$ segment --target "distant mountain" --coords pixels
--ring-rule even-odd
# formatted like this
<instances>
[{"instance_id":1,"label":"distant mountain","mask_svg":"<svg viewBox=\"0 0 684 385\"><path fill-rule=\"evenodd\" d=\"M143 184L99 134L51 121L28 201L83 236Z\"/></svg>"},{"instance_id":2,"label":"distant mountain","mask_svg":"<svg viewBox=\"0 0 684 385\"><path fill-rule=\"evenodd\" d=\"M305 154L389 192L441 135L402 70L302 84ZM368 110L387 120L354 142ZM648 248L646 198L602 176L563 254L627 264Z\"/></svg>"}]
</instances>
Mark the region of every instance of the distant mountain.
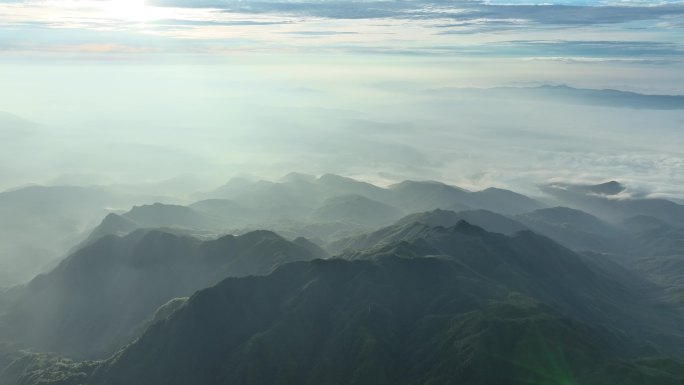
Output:
<instances>
[{"instance_id":1,"label":"distant mountain","mask_svg":"<svg viewBox=\"0 0 684 385\"><path fill-rule=\"evenodd\" d=\"M271 219L295 217L300 217L307 214L314 207L320 204L326 197L322 195L319 186L315 183L310 182L305 179L295 179L282 182L275 182L262 180L252 181L238 178L234 178L225 185L207 194L198 195L199 199L230 199L247 208L269 209Z\"/></svg>"},{"instance_id":2,"label":"distant mountain","mask_svg":"<svg viewBox=\"0 0 684 385\"><path fill-rule=\"evenodd\" d=\"M374 200L382 201L388 198L389 195L387 190L376 186L372 184L333 174L323 174L318 180L318 184L324 187L328 192L328 194L339 195L359 195Z\"/></svg>"},{"instance_id":3,"label":"distant mountain","mask_svg":"<svg viewBox=\"0 0 684 385\"><path fill-rule=\"evenodd\" d=\"M666 256L684 254L684 227L677 227L657 218L646 216L638 216L626 219L620 226L629 234L629 239L640 243L640 256Z\"/></svg>"},{"instance_id":4,"label":"distant mountain","mask_svg":"<svg viewBox=\"0 0 684 385\"><path fill-rule=\"evenodd\" d=\"M236 178L211 193L205 194L205 198L186 207L157 204L140 206L122 215L137 224L137 228L158 227L180 227L211 231L228 230L232 232L246 228L272 228L294 237L303 236L319 239L321 244L330 242L352 234L359 234L396 221L405 213L419 211L439 209L487 208L505 213L518 213L546 206L541 203L523 195L507 190L492 188L474 192L437 182L421 182L407 181L385 188L349 178L327 173L317 178L309 175L292 173L284 177L280 182L258 181ZM100 236L110 231L120 234L131 228L131 222L109 218L93 234ZM118 229L114 224L123 226ZM312 230L315 225L319 230Z\"/></svg>"},{"instance_id":5,"label":"distant mountain","mask_svg":"<svg viewBox=\"0 0 684 385\"><path fill-rule=\"evenodd\" d=\"M348 217L312 218L310 214L304 218L283 219L269 217L269 209L248 208L228 199L210 199L183 206L157 204L140 206L127 213L107 215L82 244L75 249L109 234L116 235L125 235L137 229L150 228L160 228L164 231L201 237L208 237L228 233L238 234L265 228L269 228L290 239L304 237L314 240L321 246L333 240L372 230L376 227L359 222L373 222L378 219L363 218L366 213L351 206L347 214L339 213ZM385 210L375 214L389 215ZM357 218L353 218L353 212L357 212ZM379 204L382 210L386 206Z\"/></svg>"},{"instance_id":6,"label":"distant mountain","mask_svg":"<svg viewBox=\"0 0 684 385\"><path fill-rule=\"evenodd\" d=\"M318 245L322 246L340 239L372 231L377 227L361 225L357 223L343 222L340 221L320 223L312 222L286 221L282 221L266 226L260 226L270 228L288 239L292 239L300 237L304 237L312 241ZM246 226L245 229L253 229L259 225Z\"/></svg>"},{"instance_id":7,"label":"distant mountain","mask_svg":"<svg viewBox=\"0 0 684 385\"><path fill-rule=\"evenodd\" d=\"M607 223L594 216L579 210L562 207L542 209L512 217L534 231L547 236L574 250L588 250L598 252L606 252L618 254L631 254L638 252L639 244L617 226Z\"/></svg>"},{"instance_id":8,"label":"distant mountain","mask_svg":"<svg viewBox=\"0 0 684 385\"><path fill-rule=\"evenodd\" d=\"M248 178L238 177L233 177L225 184L207 193L196 193L195 198L200 200L216 198L217 199L233 197L245 192L249 188L257 182ZM285 179L288 183L293 181ZM294 182L299 181L295 179Z\"/></svg>"},{"instance_id":9,"label":"distant mountain","mask_svg":"<svg viewBox=\"0 0 684 385\"><path fill-rule=\"evenodd\" d=\"M295 172L291 172L281 178L280 182L288 183L293 182L295 183L300 182L315 183L317 178L315 175L306 174L302 173Z\"/></svg>"},{"instance_id":10,"label":"distant mountain","mask_svg":"<svg viewBox=\"0 0 684 385\"><path fill-rule=\"evenodd\" d=\"M663 287L666 293L665 299L669 302L681 309L684 310L684 255L678 255L654 256L643 257L636 261L635 267L639 272L643 273L650 279Z\"/></svg>"},{"instance_id":11,"label":"distant mountain","mask_svg":"<svg viewBox=\"0 0 684 385\"><path fill-rule=\"evenodd\" d=\"M135 221L126 217L125 215L121 215L109 213L102 221L91 233L86 241L86 243L95 241L107 235L112 235L123 236L141 227L141 225Z\"/></svg>"},{"instance_id":12,"label":"distant mountain","mask_svg":"<svg viewBox=\"0 0 684 385\"><path fill-rule=\"evenodd\" d=\"M669 231L675 228L674 226L660 219L653 217L642 215L631 217L620 223L621 228L631 233L655 232L660 233Z\"/></svg>"},{"instance_id":13,"label":"distant mountain","mask_svg":"<svg viewBox=\"0 0 684 385\"><path fill-rule=\"evenodd\" d=\"M425 224L431 227L450 227L455 225L462 221L466 221L487 230L487 231L506 234L510 234L529 229L524 225L508 217L486 210L470 210L457 212L445 210L438 209L431 211L409 215L403 218L396 223L398 225L404 225L416 222Z\"/></svg>"},{"instance_id":14,"label":"distant mountain","mask_svg":"<svg viewBox=\"0 0 684 385\"><path fill-rule=\"evenodd\" d=\"M616 181L595 185L551 185L542 189L570 207L551 207L511 191L494 188L473 192L442 183L407 181L385 188L335 175L290 174L277 183L236 179L192 205L137 204L128 212L106 215L90 237L54 269L22 286L0 290L0 385L241 384L498 384L679 385L684 384L684 335L680 332L684 319L683 206L666 200L626 198L628 190ZM0 193L0 209L10 213L29 213L33 228L44 217L66 218L47 222L50 228L80 216L79 211L115 202L116 194L101 196L89 189L57 191L35 193L30 186L11 199ZM35 351L49 351L73 358L104 359L79 362ZM211 237L230 226L243 235ZM273 231L245 231L267 223ZM420 208L424 211L399 218L402 212Z\"/></svg>"},{"instance_id":15,"label":"distant mountain","mask_svg":"<svg viewBox=\"0 0 684 385\"><path fill-rule=\"evenodd\" d=\"M155 198L152 197L113 192L106 189L66 186L30 186L0 193L0 271L6 272L14 279L13 284L25 282L59 259L72 247L87 236L88 232L106 215L116 209L127 209L135 204Z\"/></svg>"},{"instance_id":16,"label":"distant mountain","mask_svg":"<svg viewBox=\"0 0 684 385\"><path fill-rule=\"evenodd\" d=\"M620 222L634 216L650 216L664 221L676 226L684 226L684 206L668 200L652 198L631 198L615 199L605 192L614 193L618 188L605 188L606 184L593 186L577 186L556 184L541 187L542 191L556 199L564 205L582 210L604 219L615 222ZM594 191L603 191L598 194Z\"/></svg>"},{"instance_id":17,"label":"distant mountain","mask_svg":"<svg viewBox=\"0 0 684 385\"><path fill-rule=\"evenodd\" d=\"M214 185L208 178L199 175L188 173L177 175L171 178L157 180L135 181L131 181L123 183L113 183L111 179L105 175L90 173L69 172L62 173L46 181L44 185L51 186L78 186L101 189L122 194L129 194L133 192L137 195L144 195L152 197L164 198L164 202L172 202L176 203L187 201L191 195L199 191L203 191Z\"/></svg>"},{"instance_id":18,"label":"distant mountain","mask_svg":"<svg viewBox=\"0 0 684 385\"><path fill-rule=\"evenodd\" d=\"M639 109L664 110L679 110L684 109L684 95L665 95L647 94L611 89L589 89L575 88L564 85L544 85L535 87L498 87L485 89L467 88L448 88L436 89L428 91L431 95L464 95L480 97L514 99L541 100L545 102L549 102L608 107Z\"/></svg>"},{"instance_id":19,"label":"distant mountain","mask_svg":"<svg viewBox=\"0 0 684 385\"><path fill-rule=\"evenodd\" d=\"M646 216L661 220L676 228L684 228L684 206L663 199L617 199L616 195L626 188L617 182L609 182L598 185L561 185L543 186L544 190L569 207L546 208L542 203L511 191L494 188L471 192L441 183L407 181L384 189L343 177L328 175L317 178L290 175L286 183L239 181L239 187L248 191L264 189L260 194L278 194L274 191L309 191L296 199L300 202L307 201L306 207L288 205L287 201L279 203L289 208L271 208L276 202L270 200L262 207L254 202L224 198L199 201L188 206L179 206L158 204L138 206L118 219L110 216L93 232L93 237L109 234L124 234L136 228L160 227L193 229L198 236L202 231L215 234L228 232L237 233L256 228L271 228L291 238L302 236L312 239L319 245L330 244L332 253L338 253L349 246L347 237L368 237L370 232L399 218L401 213L412 208L427 207L429 212L444 207L454 207L461 213L458 218L445 216L443 225L454 225L461 218L495 232L509 233L528 228L547 236L575 250L635 255L663 254L668 246L673 253L678 244L676 231L665 234L650 232L633 237L630 232L615 223L637 216ZM364 192L369 195L384 194L383 201L377 201L362 195L331 195L341 190ZM488 207L492 210L478 209L458 210L465 207ZM338 185L347 186L338 190L327 187ZM314 196L310 201L304 198L309 192Z\"/></svg>"},{"instance_id":20,"label":"distant mountain","mask_svg":"<svg viewBox=\"0 0 684 385\"><path fill-rule=\"evenodd\" d=\"M196 228L200 229L209 228L216 225L216 223L192 208L184 206L157 203L150 205L136 206L123 215L127 218L134 221L142 227L150 228L167 226L171 225L189 228Z\"/></svg>"},{"instance_id":21,"label":"distant mountain","mask_svg":"<svg viewBox=\"0 0 684 385\"><path fill-rule=\"evenodd\" d=\"M106 235L114 235L123 236L139 229L162 229L168 232L190 235L200 235L205 233L214 234L225 233L222 223L225 219L221 219L220 215L226 214L217 210L212 216L202 209L196 209L192 206L186 206L156 203L147 205L134 206L130 211L120 214L109 213L99 225L94 228L84 242L74 248L75 250L82 246L93 242Z\"/></svg>"},{"instance_id":22,"label":"distant mountain","mask_svg":"<svg viewBox=\"0 0 684 385\"><path fill-rule=\"evenodd\" d=\"M252 216L257 215L256 210L248 208L230 199L207 199L190 204L189 207L195 210L208 215L212 215L216 217L231 218L236 218L236 220L241 222ZM259 220L261 218L255 218L255 220Z\"/></svg>"},{"instance_id":23,"label":"distant mountain","mask_svg":"<svg viewBox=\"0 0 684 385\"><path fill-rule=\"evenodd\" d=\"M385 245L408 239L418 238L431 231L432 227L451 227L464 220L493 232L512 234L518 231L528 229L524 225L502 215L484 210L468 210L456 212L447 210L436 209L435 210L409 215L401 219L394 224L380 229L376 231L343 238L330 243L325 248L334 255L347 251L362 250L375 247L379 245Z\"/></svg>"},{"instance_id":24,"label":"distant mountain","mask_svg":"<svg viewBox=\"0 0 684 385\"><path fill-rule=\"evenodd\" d=\"M626 190L624 186L618 182L614 181L609 181L611 182L607 182L595 185L568 185L567 188L571 190L581 192L587 194L592 194L609 196L616 195Z\"/></svg>"},{"instance_id":25,"label":"distant mountain","mask_svg":"<svg viewBox=\"0 0 684 385\"><path fill-rule=\"evenodd\" d=\"M565 207L556 207L536 210L522 214L506 216L485 210L469 210L456 212L447 210L436 210L408 215L392 225L373 231L341 238L327 244L326 249L332 254L339 254L346 250L360 250L405 239L408 234L422 234L430 227L451 227L463 220L481 227L488 231L510 235L523 230L532 230L539 234L546 236L573 250L584 252L607 253L615 255L625 263L629 263L635 257L654 255L667 255L680 253L684 248L684 228L677 227L652 217L634 217L621 224L612 224L585 212ZM644 221L648 222L641 225L636 224Z\"/></svg>"},{"instance_id":26,"label":"distant mountain","mask_svg":"<svg viewBox=\"0 0 684 385\"><path fill-rule=\"evenodd\" d=\"M338 221L342 222L355 223L368 226L379 226L389 224L397 220L403 215L402 211L392 206L357 195L346 195L328 199L312 213L312 219L317 222L331 222Z\"/></svg>"},{"instance_id":27,"label":"distant mountain","mask_svg":"<svg viewBox=\"0 0 684 385\"><path fill-rule=\"evenodd\" d=\"M351 196L360 197L366 199L355 198L358 204L370 205L368 200L385 202L388 194L386 190L370 184L341 176L326 174L318 178L306 174L290 173L277 182L260 180L254 181L237 178L232 179L225 185L211 192L198 196L202 201L195 203L193 207L207 212L224 213L234 218L235 225L249 225L269 223L275 223L279 221L295 221L311 223L312 219L316 221L333 222L343 222L347 219L361 220L361 224L368 222L368 218L364 219L358 215L354 218L335 218L330 215L336 212L330 205L338 205L338 211L344 205L343 201ZM347 212L357 210L349 201ZM385 212L396 208L384 208ZM218 207L217 211L211 206Z\"/></svg>"},{"instance_id":28,"label":"distant mountain","mask_svg":"<svg viewBox=\"0 0 684 385\"><path fill-rule=\"evenodd\" d=\"M324 248L332 255L337 255L344 252L350 251L367 249L378 245L389 244L403 240L409 237L418 237L430 230L431 226L418 222L406 223L388 226L372 232L346 237L332 242Z\"/></svg>"},{"instance_id":29,"label":"distant mountain","mask_svg":"<svg viewBox=\"0 0 684 385\"><path fill-rule=\"evenodd\" d=\"M136 336L132 334L155 310L171 299L190 295L195 291L212 285L228 276L243 276L255 274L267 274L283 263L314 259L325 255L305 240L290 242L269 231L258 231L238 236L228 235L215 240L203 241L166 232L139 230L124 237L106 236L75 252L49 273L37 277L25 286L15 288L1 295L2 310L0 314L1 340L18 342L21 346L56 352L76 357L102 357L112 353Z\"/></svg>"},{"instance_id":30,"label":"distant mountain","mask_svg":"<svg viewBox=\"0 0 684 385\"><path fill-rule=\"evenodd\" d=\"M303 237L298 237L291 242L309 251L312 257L316 258L321 259L329 257L329 254L321 247L315 243Z\"/></svg>"},{"instance_id":31,"label":"distant mountain","mask_svg":"<svg viewBox=\"0 0 684 385\"><path fill-rule=\"evenodd\" d=\"M616 237L623 235L616 227L592 215L582 211L565 207L554 207L529 212L515 217L526 221L543 223L547 225L551 224L583 231L589 233L604 234Z\"/></svg>"},{"instance_id":32,"label":"distant mountain","mask_svg":"<svg viewBox=\"0 0 684 385\"><path fill-rule=\"evenodd\" d=\"M456 212L442 209L408 215L392 225L373 232L340 239L329 244L326 249L333 254L338 254L346 249L359 250L379 245L392 243L406 238L407 235L422 234L430 227L453 227L461 221L465 221L492 232L511 235L520 231L532 229L538 233L545 235L573 249L580 250L607 251L625 250L630 243L619 236L626 236L626 234L590 215L579 211L565 208L553 208L533 211L529 213L509 217L486 210L468 210Z\"/></svg>"},{"instance_id":33,"label":"distant mountain","mask_svg":"<svg viewBox=\"0 0 684 385\"><path fill-rule=\"evenodd\" d=\"M428 245L440 255L368 254L357 260L320 260L288 264L266 277L229 278L192 296L177 309L150 326L141 337L112 358L78 373L81 383L92 385L135 384L287 384L426 384L557 384L561 383L655 385L683 383L683 365L674 359L636 358L671 351L682 352L681 342L674 331L680 327L680 315L656 300L659 288L624 275L604 264L596 264L543 237L524 231L512 237L487 232L464 222L451 228L437 227L415 238L386 246L398 249L403 244L415 251ZM75 372L74 365L63 364L62 372ZM33 371L36 378L50 371Z\"/></svg>"},{"instance_id":34,"label":"distant mountain","mask_svg":"<svg viewBox=\"0 0 684 385\"><path fill-rule=\"evenodd\" d=\"M656 95L646 94L610 89L584 89L574 88L563 85L555 86L550 85L540 86L541 87L523 88L519 90L527 95L539 97L552 101L559 101L568 103L589 105L596 106L617 107L639 109L668 110L675 110L684 109L684 95Z\"/></svg>"},{"instance_id":35,"label":"distant mountain","mask_svg":"<svg viewBox=\"0 0 684 385\"><path fill-rule=\"evenodd\" d=\"M472 197L474 201L474 206L483 209L503 214L516 214L530 211L547 207L546 205L536 200L515 192L508 190L496 188L488 188L484 190L473 192Z\"/></svg>"},{"instance_id":36,"label":"distant mountain","mask_svg":"<svg viewBox=\"0 0 684 385\"><path fill-rule=\"evenodd\" d=\"M20 139L24 139L37 133L38 125L35 123L10 113L0 111L0 127L3 127L0 131L0 140L7 141L14 141Z\"/></svg>"},{"instance_id":37,"label":"distant mountain","mask_svg":"<svg viewBox=\"0 0 684 385\"><path fill-rule=\"evenodd\" d=\"M282 213L282 207L298 207L300 216L308 210L314 210L322 205L326 200L343 196L359 196L393 206L405 212L416 212L437 209L462 210L471 208L476 209L480 208L503 213L516 214L544 207L544 204L528 197L508 190L492 188L476 192L472 192L436 181L405 181L383 189L372 184L333 174L325 174L317 178L307 175L292 173L283 178L280 182L250 181L243 179L234 179L212 192L203 195L202 199L230 199L245 207L276 207L278 213ZM288 212L293 219L297 213Z\"/></svg>"},{"instance_id":38,"label":"distant mountain","mask_svg":"<svg viewBox=\"0 0 684 385\"><path fill-rule=\"evenodd\" d=\"M388 187L392 192L392 202L409 212L415 212L432 210L438 208L458 211L473 208L474 203L471 197L471 193L466 190L439 182L434 182L430 181L426 182L405 181Z\"/></svg>"}]
</instances>

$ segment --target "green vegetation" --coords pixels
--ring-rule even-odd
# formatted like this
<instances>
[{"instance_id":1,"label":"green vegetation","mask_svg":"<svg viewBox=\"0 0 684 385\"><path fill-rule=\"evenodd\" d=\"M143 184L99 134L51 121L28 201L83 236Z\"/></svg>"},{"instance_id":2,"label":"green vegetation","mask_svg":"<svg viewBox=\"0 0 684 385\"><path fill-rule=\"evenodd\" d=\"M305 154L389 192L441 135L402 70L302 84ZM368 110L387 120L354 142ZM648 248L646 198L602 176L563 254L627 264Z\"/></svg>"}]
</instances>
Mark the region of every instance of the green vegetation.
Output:
<instances>
[{"instance_id":1,"label":"green vegetation","mask_svg":"<svg viewBox=\"0 0 684 385\"><path fill-rule=\"evenodd\" d=\"M684 269L681 256L663 254L679 247L680 227L643 214L615 225L573 208L545 208L509 217L482 209L455 212L441 209L410 215L389 226L329 243L328 250L341 251L332 259L319 244L302 237L290 241L273 232L261 230L211 239L187 236L209 227L207 214L214 208L238 213L242 206L223 198L206 200L190 207L163 205L141 206L122 216L109 215L90 239L49 273L37 277L27 285L0 292L0 337L8 342L0 347L0 385L216 385L220 384L345 385L606 385L684 385L684 305L682 292ZM372 198L393 197L388 202L404 207L432 202L475 202L495 195L536 208L537 203L501 189L474 193L438 183L408 182L385 189L335 176L313 177L292 174L282 183L231 182L230 189L216 193L255 202L275 196L297 198L296 204L309 204L309 214L322 221L341 218L352 227L319 229L324 236L380 224L398 215L397 209ZM179 226L163 230L137 229L142 222L152 226L174 223ZM588 249L582 255L538 233L546 234L573 249ZM331 192L341 189L350 194L330 197ZM306 203L306 191L318 199ZM420 203L421 193L430 198Z\"/></svg>"},{"instance_id":2,"label":"green vegetation","mask_svg":"<svg viewBox=\"0 0 684 385\"><path fill-rule=\"evenodd\" d=\"M469 274L468 269L451 259L383 257L349 262L338 260L288 264L267 277L230 278L211 288L198 292L170 316L152 325L141 338L112 358L99 364L78 365L55 361L50 368L41 372L55 384L62 379L90 385L130 384L273 384L485 384L601 385L608 383L636 385L673 385L682 383L684 367L672 359L628 359L611 350L605 336L584 324L573 321L533 299L495 287L485 279Z\"/></svg>"},{"instance_id":3,"label":"green vegetation","mask_svg":"<svg viewBox=\"0 0 684 385\"><path fill-rule=\"evenodd\" d=\"M226 277L269 273L283 263L313 259L321 256L319 251L304 240L299 241L303 246L286 240L274 233L266 231L251 232L240 236L228 235L215 240L205 241L161 231L139 230L125 237L107 236L75 252L50 273L39 276L24 287L19 287L0 295L0 304L4 303L0 317L0 339L16 342L22 346L60 353L77 358L105 358L136 337L148 318L161 306L174 298L188 296L200 289L211 286Z\"/></svg>"}]
</instances>

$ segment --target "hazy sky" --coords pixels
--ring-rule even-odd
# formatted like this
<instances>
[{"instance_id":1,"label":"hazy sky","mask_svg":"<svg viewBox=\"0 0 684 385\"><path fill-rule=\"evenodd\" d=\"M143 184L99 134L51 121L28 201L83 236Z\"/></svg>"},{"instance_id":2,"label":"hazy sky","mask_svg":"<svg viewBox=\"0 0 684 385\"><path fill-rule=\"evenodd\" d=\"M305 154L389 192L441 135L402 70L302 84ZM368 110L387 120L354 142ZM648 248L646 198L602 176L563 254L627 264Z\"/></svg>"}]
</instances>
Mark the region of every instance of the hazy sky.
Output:
<instances>
[{"instance_id":1,"label":"hazy sky","mask_svg":"<svg viewBox=\"0 0 684 385\"><path fill-rule=\"evenodd\" d=\"M380 181L436 178L473 188L491 185L534 191L534 184L558 179L592 181L618 179L658 193L684 196L684 99L646 99L647 109L624 102L625 94L601 93L608 103L539 97L497 92L471 92L470 88L523 87L564 84L577 89L614 89L648 95L684 95L684 1L512 1L354 1L110 0L0 1L0 112L0 189L31 182L63 181L101 183L162 179L185 173L198 173L218 181L240 172L274 176L294 170L313 173L334 172Z\"/></svg>"}]
</instances>

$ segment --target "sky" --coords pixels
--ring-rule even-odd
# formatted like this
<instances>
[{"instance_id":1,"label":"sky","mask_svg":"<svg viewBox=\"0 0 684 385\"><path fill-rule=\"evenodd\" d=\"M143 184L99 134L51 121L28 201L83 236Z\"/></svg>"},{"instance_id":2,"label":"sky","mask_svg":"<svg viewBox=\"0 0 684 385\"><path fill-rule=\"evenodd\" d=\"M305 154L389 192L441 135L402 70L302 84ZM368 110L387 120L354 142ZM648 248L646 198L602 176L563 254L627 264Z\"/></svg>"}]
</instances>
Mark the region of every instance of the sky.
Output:
<instances>
[{"instance_id":1,"label":"sky","mask_svg":"<svg viewBox=\"0 0 684 385\"><path fill-rule=\"evenodd\" d=\"M333 172L385 184L407 179L436 179L473 189L498 186L535 194L537 185L554 181L595 182L617 179L656 196L684 197L684 33L684 1L537 1L382 0L348 1L326 0L279 1L263 0L0 0L0 190L28 183L108 184L160 180L191 172L219 184L234 175L253 174L274 178L294 170L317 174Z\"/></svg>"}]
</instances>

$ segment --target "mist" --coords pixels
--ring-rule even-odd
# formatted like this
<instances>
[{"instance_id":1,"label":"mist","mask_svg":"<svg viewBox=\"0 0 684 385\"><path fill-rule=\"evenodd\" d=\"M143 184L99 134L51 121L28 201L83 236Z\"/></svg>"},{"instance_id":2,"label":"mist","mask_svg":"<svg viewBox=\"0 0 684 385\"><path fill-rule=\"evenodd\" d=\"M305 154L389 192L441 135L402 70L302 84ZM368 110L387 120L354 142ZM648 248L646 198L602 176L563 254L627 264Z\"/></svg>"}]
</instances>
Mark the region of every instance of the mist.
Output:
<instances>
[{"instance_id":1,"label":"mist","mask_svg":"<svg viewBox=\"0 0 684 385\"><path fill-rule=\"evenodd\" d=\"M469 188L504 187L535 193L534 185L564 178L597 182L607 178L622 179L671 196L681 195L682 160L678 144L684 119L682 103L660 109L657 101L639 109L629 105L592 105L591 100L583 104L554 95L539 98L524 91L531 86L565 84L582 90L582 83L553 63L531 63L527 68L489 79L494 70L478 68L481 62L394 56L344 58L307 56L301 61L289 56L249 55L235 58L131 59L93 63L82 60L24 64L11 62L3 64L3 83L16 92L2 94L3 126L1 188L7 189L29 183L90 185L154 182L192 173L204 188L223 183L234 175L250 174L273 179L295 170L311 174L336 173L384 184L410 179L439 179ZM591 87L594 91L630 80L613 76ZM542 82L527 74L533 69L547 74ZM500 86L511 87L509 92L500 92ZM605 100L616 97L606 92Z\"/></svg>"},{"instance_id":2,"label":"mist","mask_svg":"<svg viewBox=\"0 0 684 385\"><path fill-rule=\"evenodd\" d=\"M684 382L684 123L684 7L682 1L560 0L540 1L340 0L0 0L0 385L204 385L233 384L340 385L491 384L680 385Z\"/></svg>"}]
</instances>

